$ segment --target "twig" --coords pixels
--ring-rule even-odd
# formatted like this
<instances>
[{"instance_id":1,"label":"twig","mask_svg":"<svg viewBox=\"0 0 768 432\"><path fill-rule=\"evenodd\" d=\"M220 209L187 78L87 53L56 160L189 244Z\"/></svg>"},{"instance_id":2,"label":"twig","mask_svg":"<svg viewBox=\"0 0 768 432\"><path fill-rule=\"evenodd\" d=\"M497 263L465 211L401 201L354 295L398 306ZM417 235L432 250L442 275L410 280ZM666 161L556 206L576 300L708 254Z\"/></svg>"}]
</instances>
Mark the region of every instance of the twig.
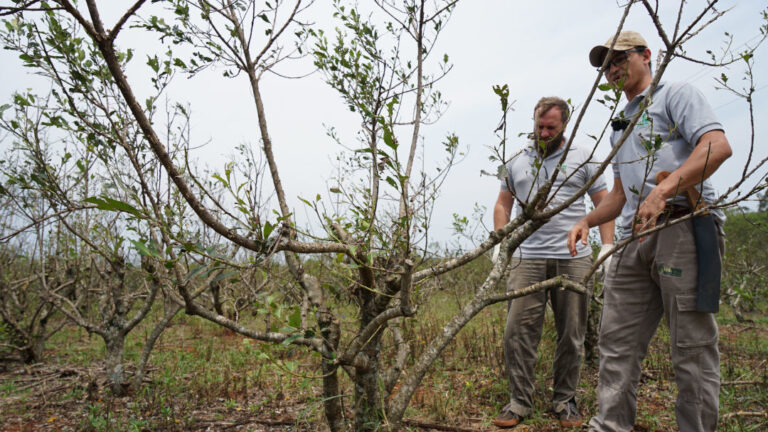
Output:
<instances>
[{"instance_id":1,"label":"twig","mask_svg":"<svg viewBox=\"0 0 768 432\"><path fill-rule=\"evenodd\" d=\"M444 431L469 432L473 432L477 431L477 428L467 428L459 426L453 426L421 421L417 420L409 419L404 419L403 424L414 427Z\"/></svg>"},{"instance_id":2,"label":"twig","mask_svg":"<svg viewBox=\"0 0 768 432\"><path fill-rule=\"evenodd\" d=\"M760 380L749 381L747 380L735 380L733 381L727 381L721 382L721 386L731 386L752 385L768 385L768 382Z\"/></svg>"},{"instance_id":3,"label":"twig","mask_svg":"<svg viewBox=\"0 0 768 432\"><path fill-rule=\"evenodd\" d=\"M250 424L258 424L270 426L295 426L298 421L291 419L278 420L256 419L247 418L242 420L234 421L218 421L210 419L196 419L197 422L210 426L215 427L219 430L229 429Z\"/></svg>"},{"instance_id":4,"label":"twig","mask_svg":"<svg viewBox=\"0 0 768 432\"><path fill-rule=\"evenodd\" d=\"M735 412L729 413L723 415L722 418L725 419L735 417L764 417L768 418L768 412L762 411L764 412L754 412L739 411Z\"/></svg>"}]
</instances>

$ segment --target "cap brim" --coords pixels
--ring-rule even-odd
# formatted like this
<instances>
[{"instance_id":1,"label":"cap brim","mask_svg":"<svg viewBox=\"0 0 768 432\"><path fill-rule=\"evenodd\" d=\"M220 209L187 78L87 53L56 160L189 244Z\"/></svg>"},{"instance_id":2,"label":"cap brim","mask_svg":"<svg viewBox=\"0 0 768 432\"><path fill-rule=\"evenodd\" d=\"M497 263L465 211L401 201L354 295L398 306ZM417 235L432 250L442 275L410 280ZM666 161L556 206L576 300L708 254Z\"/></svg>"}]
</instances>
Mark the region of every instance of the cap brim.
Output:
<instances>
[{"instance_id":1,"label":"cap brim","mask_svg":"<svg viewBox=\"0 0 768 432\"><path fill-rule=\"evenodd\" d=\"M601 67L603 63L605 56L609 50L608 48L602 45L598 45L598 46L593 47L589 54L589 59L592 66L597 67Z\"/></svg>"}]
</instances>

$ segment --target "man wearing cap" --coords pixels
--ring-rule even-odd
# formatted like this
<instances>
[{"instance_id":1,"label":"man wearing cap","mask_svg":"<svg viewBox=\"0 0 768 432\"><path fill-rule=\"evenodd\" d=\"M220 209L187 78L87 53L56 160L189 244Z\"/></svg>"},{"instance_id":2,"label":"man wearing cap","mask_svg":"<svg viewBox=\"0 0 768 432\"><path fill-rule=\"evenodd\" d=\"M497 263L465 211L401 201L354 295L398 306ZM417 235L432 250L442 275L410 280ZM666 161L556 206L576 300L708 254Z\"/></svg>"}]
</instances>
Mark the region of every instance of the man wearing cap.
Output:
<instances>
[{"instance_id":1,"label":"man wearing cap","mask_svg":"<svg viewBox=\"0 0 768 432\"><path fill-rule=\"evenodd\" d=\"M680 431L714 431L717 425L719 394L719 372L718 329L713 313L698 311L696 301L697 279L697 248L691 219L667 227L660 231L638 238L638 233L690 212L684 192L696 187L705 202L713 203L715 194L707 179L732 153L722 128L702 94L686 83L660 83L651 95L651 52L642 36L633 31L623 31L613 45L613 37L590 51L590 63L605 72L608 82L622 90L627 99L621 118L614 120L610 143L621 146L613 160L614 182L612 189L596 208L577 223L568 233L568 247L575 255L577 243L585 242L589 227L622 215L619 239L637 238L613 257L604 292L604 304L599 341L600 363L598 394L599 413L588 422L591 431L629 431L633 429L636 412L636 389L649 343L662 317L667 321L670 332L671 354L677 386L676 419ZM636 116L638 121L623 144L618 143L626 128ZM721 227L724 215L719 211L712 211ZM663 171L671 174L657 182L657 175ZM718 243L722 252L722 235Z\"/></svg>"},{"instance_id":2,"label":"man wearing cap","mask_svg":"<svg viewBox=\"0 0 768 432\"><path fill-rule=\"evenodd\" d=\"M558 337L554 363L553 408L562 426L571 427L582 425L582 420L575 397L582 360L589 297L563 289L552 289L513 299L509 304L504 341L505 361L510 382L510 402L493 422L500 427L513 427L532 412L537 346L540 341L548 296L551 303ZM547 205L554 206L577 193L595 174L597 165L590 162L591 151L573 146L561 162L565 149L563 133L569 117L569 106L564 100L554 97L544 97L538 102L534 110L534 139L529 146L507 163L507 177L501 182L501 189L494 210L494 228L499 229L509 221L512 208L515 200L524 205L554 173L558 173ZM514 258L511 265L515 266L507 283L507 291L514 291L559 275L567 275L573 280L583 280L591 266L591 247L579 247L575 257L571 256L566 246L568 229L586 213L584 199L580 199L554 216L520 245L520 258ZM596 206L607 193L605 181L600 176L587 191ZM600 226L603 243L612 245L614 225L612 220Z\"/></svg>"}]
</instances>

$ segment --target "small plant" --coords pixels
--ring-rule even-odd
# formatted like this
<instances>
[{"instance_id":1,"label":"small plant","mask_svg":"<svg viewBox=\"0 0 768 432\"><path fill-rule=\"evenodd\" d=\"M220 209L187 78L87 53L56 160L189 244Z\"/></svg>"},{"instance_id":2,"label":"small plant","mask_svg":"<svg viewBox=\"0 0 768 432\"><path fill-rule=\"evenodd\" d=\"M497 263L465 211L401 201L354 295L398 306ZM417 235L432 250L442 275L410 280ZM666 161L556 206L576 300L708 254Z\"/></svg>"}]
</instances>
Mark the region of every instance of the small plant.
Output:
<instances>
[{"instance_id":1,"label":"small plant","mask_svg":"<svg viewBox=\"0 0 768 432\"><path fill-rule=\"evenodd\" d=\"M131 419L129 422L129 432L143 432L150 429L149 421L136 419Z\"/></svg>"},{"instance_id":2,"label":"small plant","mask_svg":"<svg viewBox=\"0 0 768 432\"><path fill-rule=\"evenodd\" d=\"M111 414L108 412L102 412L102 406L98 404L87 405L88 414L87 412L87 429L96 432L106 431L110 430L111 418Z\"/></svg>"},{"instance_id":3,"label":"small plant","mask_svg":"<svg viewBox=\"0 0 768 432\"><path fill-rule=\"evenodd\" d=\"M5 397L6 397L16 392L17 387L16 382L15 380L11 379L11 380L4 382L0 385L0 396Z\"/></svg>"}]
</instances>

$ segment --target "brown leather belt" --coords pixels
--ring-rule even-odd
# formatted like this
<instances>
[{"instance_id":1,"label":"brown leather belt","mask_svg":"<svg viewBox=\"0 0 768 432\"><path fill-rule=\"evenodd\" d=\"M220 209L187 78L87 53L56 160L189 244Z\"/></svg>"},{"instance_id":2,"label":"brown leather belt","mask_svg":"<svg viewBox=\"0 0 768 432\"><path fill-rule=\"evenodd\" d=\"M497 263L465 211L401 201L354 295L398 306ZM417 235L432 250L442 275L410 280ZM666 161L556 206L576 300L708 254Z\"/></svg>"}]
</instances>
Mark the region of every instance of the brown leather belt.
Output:
<instances>
[{"instance_id":1,"label":"brown leather belt","mask_svg":"<svg viewBox=\"0 0 768 432\"><path fill-rule=\"evenodd\" d=\"M687 215L691 213L691 209L686 206L675 204L668 204L660 217L665 220L676 219Z\"/></svg>"}]
</instances>

